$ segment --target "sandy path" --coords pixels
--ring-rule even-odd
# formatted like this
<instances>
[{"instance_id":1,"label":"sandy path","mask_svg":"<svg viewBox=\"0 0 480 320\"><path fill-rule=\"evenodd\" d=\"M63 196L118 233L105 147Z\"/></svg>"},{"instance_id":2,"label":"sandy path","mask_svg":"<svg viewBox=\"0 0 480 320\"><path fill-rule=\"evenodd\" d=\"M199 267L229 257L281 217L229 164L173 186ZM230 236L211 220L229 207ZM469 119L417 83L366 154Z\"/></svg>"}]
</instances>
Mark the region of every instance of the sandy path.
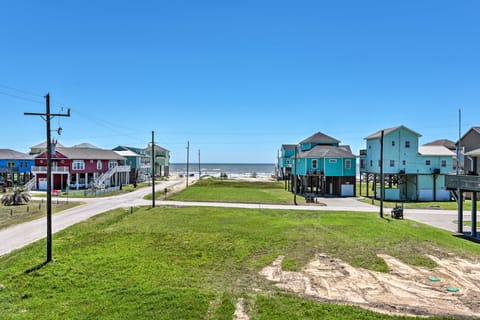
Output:
<instances>
[{"instance_id":1,"label":"sandy path","mask_svg":"<svg viewBox=\"0 0 480 320\"><path fill-rule=\"evenodd\" d=\"M383 313L398 315L450 316L459 317L480 317L480 265L466 260L455 258L441 260L432 256L428 256L437 263L437 267L432 269L410 266L388 255L379 255L388 265L390 272L384 273L353 267L339 259L332 259L325 255L319 255L299 272L282 271L283 256L278 257L271 265L264 268L260 274L275 282L278 287L301 295L324 301L356 305L363 308ZM446 288L459 288L460 292L449 292ZM431 281L429 277L439 278L439 281Z\"/></svg>"}]
</instances>

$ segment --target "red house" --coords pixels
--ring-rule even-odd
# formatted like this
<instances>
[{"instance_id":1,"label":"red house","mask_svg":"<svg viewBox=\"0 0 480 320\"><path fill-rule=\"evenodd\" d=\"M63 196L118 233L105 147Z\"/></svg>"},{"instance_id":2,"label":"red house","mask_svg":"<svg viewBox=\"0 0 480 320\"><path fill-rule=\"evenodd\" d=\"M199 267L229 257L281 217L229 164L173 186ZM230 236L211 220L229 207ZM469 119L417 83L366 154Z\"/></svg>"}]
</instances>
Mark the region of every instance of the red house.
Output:
<instances>
[{"instance_id":1,"label":"red house","mask_svg":"<svg viewBox=\"0 0 480 320\"><path fill-rule=\"evenodd\" d=\"M100 188L114 186L118 186L129 183L130 166L124 164L127 160L113 151L95 148L71 147L57 147L52 157L52 189L59 189L64 190L68 188L73 189L88 188L93 187ZM35 157L35 165L31 168L36 177L36 190L47 190L47 153L44 152Z\"/></svg>"}]
</instances>

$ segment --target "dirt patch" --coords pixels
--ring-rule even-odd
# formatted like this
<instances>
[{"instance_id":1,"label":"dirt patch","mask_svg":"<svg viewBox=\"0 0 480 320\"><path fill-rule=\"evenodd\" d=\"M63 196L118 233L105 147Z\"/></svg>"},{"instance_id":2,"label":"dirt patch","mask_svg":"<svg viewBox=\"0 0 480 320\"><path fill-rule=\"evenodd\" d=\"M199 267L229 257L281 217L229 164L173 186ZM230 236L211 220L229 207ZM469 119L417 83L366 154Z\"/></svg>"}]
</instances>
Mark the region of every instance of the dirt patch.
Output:
<instances>
[{"instance_id":1,"label":"dirt patch","mask_svg":"<svg viewBox=\"0 0 480 320\"><path fill-rule=\"evenodd\" d=\"M249 320L249 317L245 310L245 302L243 298L239 298L236 305L236 309L233 318L233 320Z\"/></svg>"},{"instance_id":2,"label":"dirt patch","mask_svg":"<svg viewBox=\"0 0 480 320\"><path fill-rule=\"evenodd\" d=\"M459 258L441 259L429 256L438 266L432 269L410 266L388 255L379 255L388 265L390 272L384 273L353 267L343 261L319 254L299 272L282 271L283 256L278 257L271 265L264 268L260 273L270 281L274 281L279 288L322 301L354 305L371 310L392 315L429 316L476 317L480 316L480 264Z\"/></svg>"}]
</instances>

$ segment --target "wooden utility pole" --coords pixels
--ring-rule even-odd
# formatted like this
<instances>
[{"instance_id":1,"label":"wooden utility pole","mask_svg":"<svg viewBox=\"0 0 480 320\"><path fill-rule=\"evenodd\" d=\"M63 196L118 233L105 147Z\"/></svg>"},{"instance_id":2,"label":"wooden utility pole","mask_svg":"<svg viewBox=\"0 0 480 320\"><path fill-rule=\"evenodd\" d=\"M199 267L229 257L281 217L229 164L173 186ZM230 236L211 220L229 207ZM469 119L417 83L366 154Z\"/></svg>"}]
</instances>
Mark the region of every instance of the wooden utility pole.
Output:
<instances>
[{"instance_id":1,"label":"wooden utility pole","mask_svg":"<svg viewBox=\"0 0 480 320\"><path fill-rule=\"evenodd\" d=\"M186 172L186 188L188 188L188 184L189 168L189 141L187 141L187 155Z\"/></svg>"},{"instance_id":2,"label":"wooden utility pole","mask_svg":"<svg viewBox=\"0 0 480 320\"><path fill-rule=\"evenodd\" d=\"M151 151L151 155L152 161L151 159L152 181L152 208L156 207L155 206L155 148L154 135L154 131L152 131Z\"/></svg>"},{"instance_id":3,"label":"wooden utility pole","mask_svg":"<svg viewBox=\"0 0 480 320\"><path fill-rule=\"evenodd\" d=\"M34 115L39 116L46 121L47 155L47 219L47 254L46 263L52 262L52 205L51 201L52 185L52 175L51 171L52 163L52 152L51 129L51 119L57 116L70 117L70 109L68 109L66 114L50 114L50 96L48 92L45 97L46 101L46 113L33 113L25 112L24 115ZM60 128L59 131L60 134Z\"/></svg>"}]
</instances>

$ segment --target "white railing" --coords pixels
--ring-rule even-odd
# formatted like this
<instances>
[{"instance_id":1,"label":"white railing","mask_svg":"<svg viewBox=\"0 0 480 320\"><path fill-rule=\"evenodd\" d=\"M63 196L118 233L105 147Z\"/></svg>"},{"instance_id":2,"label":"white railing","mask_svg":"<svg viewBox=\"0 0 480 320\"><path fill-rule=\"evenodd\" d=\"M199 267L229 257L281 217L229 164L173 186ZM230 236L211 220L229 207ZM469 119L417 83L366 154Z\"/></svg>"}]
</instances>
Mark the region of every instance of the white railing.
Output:
<instances>
[{"instance_id":1,"label":"white railing","mask_svg":"<svg viewBox=\"0 0 480 320\"><path fill-rule=\"evenodd\" d=\"M102 187L102 186L106 180L110 178L113 174L120 172L130 172L131 168L131 167L127 165L124 165L120 166L116 166L111 168L106 172L99 176L95 182L95 186L98 188Z\"/></svg>"},{"instance_id":2,"label":"white railing","mask_svg":"<svg viewBox=\"0 0 480 320\"><path fill-rule=\"evenodd\" d=\"M27 182L24 186L24 190L29 191L31 191L34 186L35 186L36 178L35 176L34 178L33 178Z\"/></svg>"},{"instance_id":3,"label":"white railing","mask_svg":"<svg viewBox=\"0 0 480 320\"><path fill-rule=\"evenodd\" d=\"M68 173L69 171L69 167L65 166L52 166L52 173ZM46 173L47 171L47 166L32 166L32 170L31 168L32 173Z\"/></svg>"}]
</instances>

